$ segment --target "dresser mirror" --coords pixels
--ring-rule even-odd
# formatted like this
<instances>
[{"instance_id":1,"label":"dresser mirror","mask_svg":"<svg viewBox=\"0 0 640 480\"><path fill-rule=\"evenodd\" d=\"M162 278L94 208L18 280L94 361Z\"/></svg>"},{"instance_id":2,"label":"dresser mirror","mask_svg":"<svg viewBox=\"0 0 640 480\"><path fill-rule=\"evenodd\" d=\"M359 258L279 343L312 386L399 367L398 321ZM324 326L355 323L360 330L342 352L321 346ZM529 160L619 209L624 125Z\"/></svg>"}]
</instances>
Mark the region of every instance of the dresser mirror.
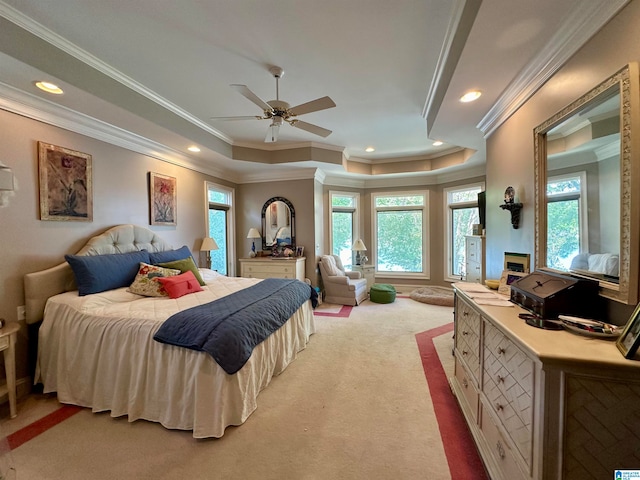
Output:
<instances>
[{"instance_id":1,"label":"dresser mirror","mask_svg":"<svg viewBox=\"0 0 640 480\"><path fill-rule=\"evenodd\" d=\"M295 250L295 211L293 205L286 198L280 197L273 197L266 201L261 211L262 223L262 233L263 231L262 246L262 250L273 250L274 248L280 248L289 247Z\"/></svg>"},{"instance_id":2,"label":"dresser mirror","mask_svg":"<svg viewBox=\"0 0 640 480\"><path fill-rule=\"evenodd\" d=\"M638 65L634 63L627 66L534 129L535 179L535 254L536 268L569 273L573 275L598 280L602 296L627 304L634 304L638 301L639 243L638 228L640 224L638 165L632 166L632 155L639 155L637 127L640 117Z\"/></svg>"}]
</instances>

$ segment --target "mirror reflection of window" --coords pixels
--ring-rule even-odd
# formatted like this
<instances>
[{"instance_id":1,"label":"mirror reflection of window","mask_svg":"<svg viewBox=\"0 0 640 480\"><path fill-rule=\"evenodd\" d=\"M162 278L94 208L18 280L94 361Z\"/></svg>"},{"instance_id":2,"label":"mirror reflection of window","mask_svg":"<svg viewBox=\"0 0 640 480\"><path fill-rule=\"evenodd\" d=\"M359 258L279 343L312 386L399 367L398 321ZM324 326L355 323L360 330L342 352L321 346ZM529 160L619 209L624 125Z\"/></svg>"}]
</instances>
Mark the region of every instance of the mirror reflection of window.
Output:
<instances>
[{"instance_id":1,"label":"mirror reflection of window","mask_svg":"<svg viewBox=\"0 0 640 480\"><path fill-rule=\"evenodd\" d=\"M580 253L581 245L584 241L584 249L588 249L585 232L588 227L586 222L581 222L581 216L583 209L581 205L584 198L581 194L581 188L584 172L564 177L550 177L547 183L547 267L562 270L570 270L572 258Z\"/></svg>"}]
</instances>

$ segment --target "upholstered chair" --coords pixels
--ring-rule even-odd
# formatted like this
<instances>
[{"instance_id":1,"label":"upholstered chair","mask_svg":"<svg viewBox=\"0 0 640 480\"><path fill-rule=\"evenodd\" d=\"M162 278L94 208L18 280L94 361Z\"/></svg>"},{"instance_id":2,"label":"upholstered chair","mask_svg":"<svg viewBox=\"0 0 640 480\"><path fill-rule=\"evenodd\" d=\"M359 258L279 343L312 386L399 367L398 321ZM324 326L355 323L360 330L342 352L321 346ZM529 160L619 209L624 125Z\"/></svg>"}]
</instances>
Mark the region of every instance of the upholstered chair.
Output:
<instances>
[{"instance_id":1,"label":"upholstered chair","mask_svg":"<svg viewBox=\"0 0 640 480\"><path fill-rule=\"evenodd\" d=\"M320 271L324 287L325 295L324 301L328 303L356 306L367 299L367 281L362 276L361 272L345 271L342 263L339 257L335 255L323 255L319 263Z\"/></svg>"}]
</instances>

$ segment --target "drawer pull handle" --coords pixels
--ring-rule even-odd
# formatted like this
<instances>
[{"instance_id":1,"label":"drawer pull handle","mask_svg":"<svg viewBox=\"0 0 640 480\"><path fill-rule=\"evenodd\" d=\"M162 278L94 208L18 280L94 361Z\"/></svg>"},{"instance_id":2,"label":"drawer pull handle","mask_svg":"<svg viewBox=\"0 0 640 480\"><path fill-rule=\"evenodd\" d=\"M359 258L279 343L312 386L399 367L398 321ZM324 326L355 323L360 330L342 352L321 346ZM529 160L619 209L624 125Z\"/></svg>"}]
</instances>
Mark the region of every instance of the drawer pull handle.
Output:
<instances>
[{"instance_id":1,"label":"drawer pull handle","mask_svg":"<svg viewBox=\"0 0 640 480\"><path fill-rule=\"evenodd\" d=\"M469 334L469 332L468 331L464 331L461 333L465 336Z\"/></svg>"},{"instance_id":2,"label":"drawer pull handle","mask_svg":"<svg viewBox=\"0 0 640 480\"><path fill-rule=\"evenodd\" d=\"M467 355L469 353L467 351L463 350L462 353L463 355Z\"/></svg>"},{"instance_id":3,"label":"drawer pull handle","mask_svg":"<svg viewBox=\"0 0 640 480\"><path fill-rule=\"evenodd\" d=\"M501 459L504 459L505 457L505 451L500 441L497 441L496 446L498 453Z\"/></svg>"},{"instance_id":4,"label":"drawer pull handle","mask_svg":"<svg viewBox=\"0 0 640 480\"><path fill-rule=\"evenodd\" d=\"M496 403L495 407L497 411L502 411L504 407L501 404L497 403Z\"/></svg>"},{"instance_id":5,"label":"drawer pull handle","mask_svg":"<svg viewBox=\"0 0 640 480\"><path fill-rule=\"evenodd\" d=\"M469 314L469 312L468 311L464 311L463 313L462 311L463 316L468 316Z\"/></svg>"},{"instance_id":6,"label":"drawer pull handle","mask_svg":"<svg viewBox=\"0 0 640 480\"><path fill-rule=\"evenodd\" d=\"M505 354L505 349L501 347L499 347L498 350L498 354L502 355Z\"/></svg>"},{"instance_id":7,"label":"drawer pull handle","mask_svg":"<svg viewBox=\"0 0 640 480\"><path fill-rule=\"evenodd\" d=\"M505 378L499 375L497 375L497 378L498 382L503 383L505 379Z\"/></svg>"},{"instance_id":8,"label":"drawer pull handle","mask_svg":"<svg viewBox=\"0 0 640 480\"><path fill-rule=\"evenodd\" d=\"M465 389L468 387L468 382L466 378L463 378L463 379L462 383Z\"/></svg>"}]
</instances>

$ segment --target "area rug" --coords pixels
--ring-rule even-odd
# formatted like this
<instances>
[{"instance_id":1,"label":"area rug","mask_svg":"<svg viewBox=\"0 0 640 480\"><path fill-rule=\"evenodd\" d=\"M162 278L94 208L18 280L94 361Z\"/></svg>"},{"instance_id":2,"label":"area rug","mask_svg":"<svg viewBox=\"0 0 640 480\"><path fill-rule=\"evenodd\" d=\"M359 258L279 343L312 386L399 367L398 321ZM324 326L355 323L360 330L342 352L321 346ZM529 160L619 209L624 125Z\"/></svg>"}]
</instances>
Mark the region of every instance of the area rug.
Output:
<instances>
[{"instance_id":1,"label":"area rug","mask_svg":"<svg viewBox=\"0 0 640 480\"><path fill-rule=\"evenodd\" d=\"M482 480L486 479L472 443L454 397L447 385L447 377L451 375L451 308L423 304L401 297L392 304L382 305L366 302L352 309L349 317L315 316L316 332L298 358L259 395L257 409L242 426L228 428L221 439L194 440L189 432L169 430L155 423L143 421L128 422L126 418L113 418L107 413L93 413L88 408L63 407L49 417L8 435L18 479L105 480L115 478L143 480L171 480L175 478L236 478L263 480L290 478L330 478L338 480L412 480L416 478ZM7 423L34 417L19 404L19 416Z\"/></svg>"},{"instance_id":2,"label":"area rug","mask_svg":"<svg viewBox=\"0 0 640 480\"><path fill-rule=\"evenodd\" d=\"M453 291L449 288L437 286L427 286L418 288L412 291L409 296L412 299L419 302L428 304L444 306L454 306L454 296Z\"/></svg>"}]
</instances>

